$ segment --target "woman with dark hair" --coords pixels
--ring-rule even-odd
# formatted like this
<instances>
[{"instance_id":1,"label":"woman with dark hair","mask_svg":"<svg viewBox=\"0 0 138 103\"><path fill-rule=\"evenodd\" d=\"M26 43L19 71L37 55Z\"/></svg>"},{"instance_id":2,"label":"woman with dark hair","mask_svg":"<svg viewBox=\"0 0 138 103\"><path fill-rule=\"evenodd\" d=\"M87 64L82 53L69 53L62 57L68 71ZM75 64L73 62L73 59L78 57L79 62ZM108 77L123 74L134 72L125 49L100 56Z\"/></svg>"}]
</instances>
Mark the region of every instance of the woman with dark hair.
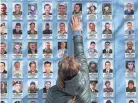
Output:
<instances>
[{"instance_id":1,"label":"woman with dark hair","mask_svg":"<svg viewBox=\"0 0 138 103\"><path fill-rule=\"evenodd\" d=\"M88 14L94 14L95 16L96 12L96 8L97 9L95 5L90 5L92 6L88 7Z\"/></svg>"},{"instance_id":2,"label":"woman with dark hair","mask_svg":"<svg viewBox=\"0 0 138 103\"><path fill-rule=\"evenodd\" d=\"M126 72L130 72L129 73L131 72L135 72L135 62L133 61L126 61Z\"/></svg>"},{"instance_id":3,"label":"woman with dark hair","mask_svg":"<svg viewBox=\"0 0 138 103\"><path fill-rule=\"evenodd\" d=\"M80 20L78 16L73 16L72 19L71 27L73 32L74 51L74 57L71 56L67 56L62 59L58 64L58 77L56 85L50 88L47 95L45 103L91 103L91 95L90 97L91 92L89 82L89 71L87 63L87 60L84 54L83 39L82 35L81 34L81 29Z\"/></svg>"}]
</instances>

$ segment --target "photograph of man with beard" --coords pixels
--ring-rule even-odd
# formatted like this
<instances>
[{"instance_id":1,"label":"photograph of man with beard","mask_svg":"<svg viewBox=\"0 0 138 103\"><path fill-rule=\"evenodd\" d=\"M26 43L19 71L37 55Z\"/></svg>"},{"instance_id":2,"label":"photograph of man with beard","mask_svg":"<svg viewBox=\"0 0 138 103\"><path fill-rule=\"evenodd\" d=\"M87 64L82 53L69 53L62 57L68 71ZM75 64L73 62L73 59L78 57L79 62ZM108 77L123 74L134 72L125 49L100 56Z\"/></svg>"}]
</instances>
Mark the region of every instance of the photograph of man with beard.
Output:
<instances>
[{"instance_id":1,"label":"photograph of man with beard","mask_svg":"<svg viewBox=\"0 0 138 103\"><path fill-rule=\"evenodd\" d=\"M134 41L126 41L125 46L125 57L128 58L134 58L135 56L135 45Z\"/></svg>"},{"instance_id":2,"label":"photograph of man with beard","mask_svg":"<svg viewBox=\"0 0 138 103\"><path fill-rule=\"evenodd\" d=\"M8 84L7 86L7 81L0 81L0 90L1 98L3 94L7 94L8 90L7 91Z\"/></svg>"}]
</instances>

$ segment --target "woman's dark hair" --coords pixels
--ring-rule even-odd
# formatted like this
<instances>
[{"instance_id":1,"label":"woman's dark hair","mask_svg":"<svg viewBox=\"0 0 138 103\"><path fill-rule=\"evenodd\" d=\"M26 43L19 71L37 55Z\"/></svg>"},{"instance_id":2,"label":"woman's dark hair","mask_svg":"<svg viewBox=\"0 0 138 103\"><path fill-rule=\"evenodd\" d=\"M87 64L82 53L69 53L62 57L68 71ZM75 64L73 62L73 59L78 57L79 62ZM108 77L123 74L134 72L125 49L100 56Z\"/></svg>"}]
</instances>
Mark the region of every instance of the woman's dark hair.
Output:
<instances>
[{"instance_id":1,"label":"woman's dark hair","mask_svg":"<svg viewBox=\"0 0 138 103\"><path fill-rule=\"evenodd\" d=\"M74 57L70 56L66 56L62 58L64 59L58 63L58 88L60 89L64 88L64 81L70 80L77 75L80 69L80 64Z\"/></svg>"}]
</instances>

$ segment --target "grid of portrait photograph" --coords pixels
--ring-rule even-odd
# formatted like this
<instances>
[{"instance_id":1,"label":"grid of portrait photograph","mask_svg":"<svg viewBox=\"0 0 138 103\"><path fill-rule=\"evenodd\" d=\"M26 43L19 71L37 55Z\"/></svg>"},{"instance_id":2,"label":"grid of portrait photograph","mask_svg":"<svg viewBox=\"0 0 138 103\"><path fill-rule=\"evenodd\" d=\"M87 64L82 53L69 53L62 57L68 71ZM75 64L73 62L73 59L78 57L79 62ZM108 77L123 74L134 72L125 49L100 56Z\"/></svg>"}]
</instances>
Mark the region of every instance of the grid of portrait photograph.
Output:
<instances>
[{"instance_id":1,"label":"grid of portrait photograph","mask_svg":"<svg viewBox=\"0 0 138 103\"><path fill-rule=\"evenodd\" d=\"M0 101L2 103L39 103L37 102L45 103L45 99L47 95L49 88L56 84L58 67L58 63L64 56L69 55L73 55L72 32L70 26L71 17L74 15L80 17L81 21L81 30L83 37L85 54L87 58L88 63L89 75L90 79L91 99L91 103L117 103L115 99L116 93L116 88L115 77L116 73L115 64L115 39L114 27L115 25L113 21L114 2L113 0L1 0L0 5L1 9L0 36L1 40L0 45L0 58L1 56L0 66L1 70L0 75L1 79L0 84L0 95L2 99ZM136 48L135 39L136 37L134 19L134 0L129 1L123 2L124 14L123 13L124 25L124 35L125 41L123 41L125 45L124 47L125 49L124 59L125 76L126 80L124 82L127 86L123 88L126 90L125 95L126 93L125 103L137 103L136 94L137 96L136 87L136 77L137 72L135 64L136 64L136 54L135 46Z\"/></svg>"}]
</instances>

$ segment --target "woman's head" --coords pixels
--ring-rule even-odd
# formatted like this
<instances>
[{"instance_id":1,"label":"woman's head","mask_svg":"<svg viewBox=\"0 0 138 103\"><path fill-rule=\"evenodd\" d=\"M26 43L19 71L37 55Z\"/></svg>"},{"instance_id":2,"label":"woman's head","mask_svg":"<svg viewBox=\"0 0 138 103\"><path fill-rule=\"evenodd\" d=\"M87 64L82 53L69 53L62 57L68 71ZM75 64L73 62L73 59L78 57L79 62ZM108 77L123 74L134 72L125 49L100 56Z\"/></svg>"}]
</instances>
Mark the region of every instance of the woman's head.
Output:
<instances>
[{"instance_id":1,"label":"woman's head","mask_svg":"<svg viewBox=\"0 0 138 103\"><path fill-rule=\"evenodd\" d=\"M58 63L58 88L60 89L64 88L64 81L70 80L77 75L80 69L80 64L74 57L70 56L66 56L62 58L64 59Z\"/></svg>"}]
</instances>

